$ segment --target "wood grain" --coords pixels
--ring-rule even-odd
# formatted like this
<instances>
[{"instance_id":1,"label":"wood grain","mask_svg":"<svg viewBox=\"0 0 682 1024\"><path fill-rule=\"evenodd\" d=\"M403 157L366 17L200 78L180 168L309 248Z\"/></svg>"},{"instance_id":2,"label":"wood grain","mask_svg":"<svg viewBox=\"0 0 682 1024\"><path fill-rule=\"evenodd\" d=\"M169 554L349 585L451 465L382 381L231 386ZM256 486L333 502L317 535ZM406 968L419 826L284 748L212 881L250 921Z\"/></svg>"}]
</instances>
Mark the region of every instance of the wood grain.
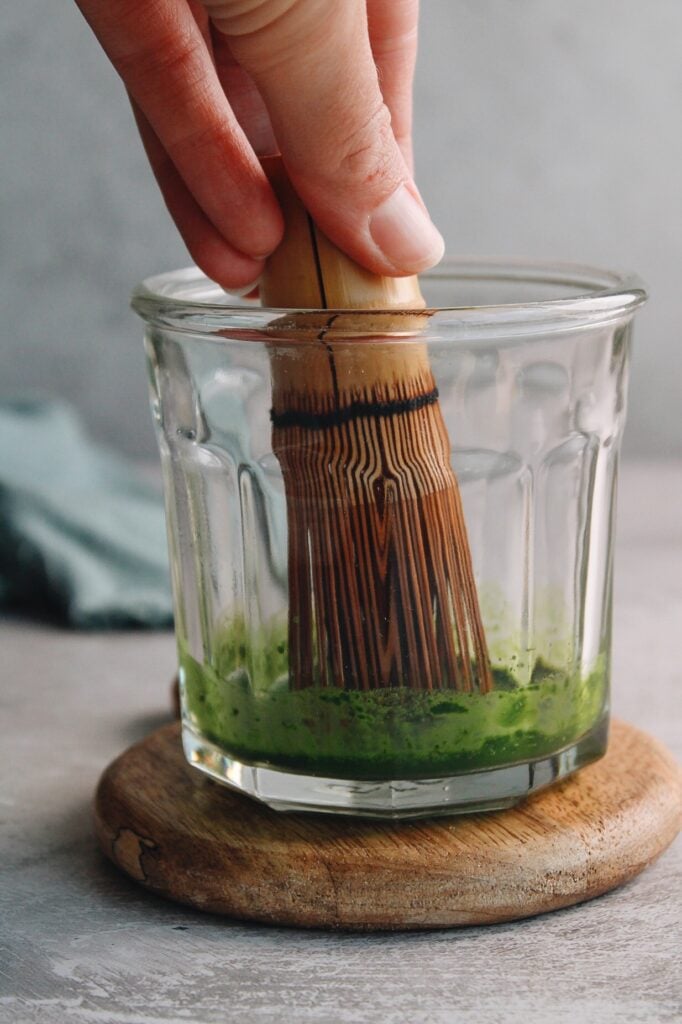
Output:
<instances>
[{"instance_id":1,"label":"wood grain","mask_svg":"<svg viewBox=\"0 0 682 1024\"><path fill-rule=\"evenodd\" d=\"M162 896L208 911L263 922L311 927L362 930L424 929L496 922L531 916L590 899L626 882L655 860L678 834L682 809L682 789L679 769L667 749L644 732L615 721L607 757L513 809L487 814L404 824L275 812L204 778L185 763L176 723L158 730L117 758L105 771L98 786L95 803L96 832L103 852L133 879Z\"/></svg>"}]
</instances>

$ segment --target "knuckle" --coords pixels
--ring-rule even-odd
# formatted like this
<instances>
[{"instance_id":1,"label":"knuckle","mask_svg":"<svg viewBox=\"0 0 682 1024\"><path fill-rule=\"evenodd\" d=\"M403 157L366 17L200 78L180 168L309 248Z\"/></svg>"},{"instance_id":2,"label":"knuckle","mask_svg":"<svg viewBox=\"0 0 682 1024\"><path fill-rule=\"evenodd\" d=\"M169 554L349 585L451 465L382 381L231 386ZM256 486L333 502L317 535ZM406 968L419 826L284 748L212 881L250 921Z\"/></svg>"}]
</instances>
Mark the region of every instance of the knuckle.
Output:
<instances>
[{"instance_id":1,"label":"knuckle","mask_svg":"<svg viewBox=\"0 0 682 1024\"><path fill-rule=\"evenodd\" d=\"M300 4L301 0L228 0L202 0L212 19L230 36L249 36L261 32L284 16L290 13L293 8Z\"/></svg>"},{"instance_id":2,"label":"knuckle","mask_svg":"<svg viewBox=\"0 0 682 1024\"><path fill-rule=\"evenodd\" d=\"M337 172L340 177L369 184L388 177L391 171L394 144L390 114L385 104L381 103L371 113L368 119L354 129L341 143L337 150L339 154Z\"/></svg>"},{"instance_id":3,"label":"knuckle","mask_svg":"<svg viewBox=\"0 0 682 1024\"><path fill-rule=\"evenodd\" d=\"M139 87L152 87L159 83L164 83L180 77L190 77L197 60L199 46L196 38L190 32L165 39L161 37L153 43L144 46L129 54L120 56L117 62L119 71L126 82L135 84Z\"/></svg>"}]
</instances>

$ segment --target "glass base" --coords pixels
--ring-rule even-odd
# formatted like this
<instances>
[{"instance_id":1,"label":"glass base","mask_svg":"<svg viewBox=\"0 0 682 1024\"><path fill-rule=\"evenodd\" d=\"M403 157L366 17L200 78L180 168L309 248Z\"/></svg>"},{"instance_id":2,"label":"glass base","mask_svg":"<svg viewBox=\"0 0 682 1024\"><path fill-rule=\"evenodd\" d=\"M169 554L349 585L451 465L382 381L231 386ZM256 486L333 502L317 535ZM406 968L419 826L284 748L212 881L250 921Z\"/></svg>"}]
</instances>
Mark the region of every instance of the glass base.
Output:
<instances>
[{"instance_id":1,"label":"glass base","mask_svg":"<svg viewBox=\"0 0 682 1024\"><path fill-rule=\"evenodd\" d=\"M409 818L480 812L511 807L528 796L601 757L606 751L609 718L604 717L595 727L573 744L553 754L533 761L451 776L414 780L358 781L300 774L244 763L230 756L184 723L182 733L184 751L189 762L216 781L256 799L277 811L299 811L332 813L377 818Z\"/></svg>"}]
</instances>

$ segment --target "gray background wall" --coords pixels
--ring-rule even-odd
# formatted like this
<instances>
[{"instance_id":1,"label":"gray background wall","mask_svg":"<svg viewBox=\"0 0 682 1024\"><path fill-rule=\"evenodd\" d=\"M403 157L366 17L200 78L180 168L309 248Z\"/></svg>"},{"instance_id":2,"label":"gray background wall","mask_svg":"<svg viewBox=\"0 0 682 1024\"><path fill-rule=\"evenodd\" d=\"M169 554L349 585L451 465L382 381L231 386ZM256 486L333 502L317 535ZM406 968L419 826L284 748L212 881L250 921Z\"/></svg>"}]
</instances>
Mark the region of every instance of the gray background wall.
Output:
<instances>
[{"instance_id":1,"label":"gray background wall","mask_svg":"<svg viewBox=\"0 0 682 1024\"><path fill-rule=\"evenodd\" d=\"M416 89L416 144L419 182L451 252L510 254L576 260L636 270L650 285L651 301L639 319L626 449L632 454L659 455L682 454L682 315L682 133L682 2L676 0L423 0L420 61ZM131 453L148 456L155 450L147 407L139 325L127 307L130 288L141 276L187 263L187 256L163 207L136 136L122 88L71 0L22 0L4 7L0 28L0 204L0 311L0 396L37 388L62 395L78 405L96 435Z\"/></svg>"}]
</instances>

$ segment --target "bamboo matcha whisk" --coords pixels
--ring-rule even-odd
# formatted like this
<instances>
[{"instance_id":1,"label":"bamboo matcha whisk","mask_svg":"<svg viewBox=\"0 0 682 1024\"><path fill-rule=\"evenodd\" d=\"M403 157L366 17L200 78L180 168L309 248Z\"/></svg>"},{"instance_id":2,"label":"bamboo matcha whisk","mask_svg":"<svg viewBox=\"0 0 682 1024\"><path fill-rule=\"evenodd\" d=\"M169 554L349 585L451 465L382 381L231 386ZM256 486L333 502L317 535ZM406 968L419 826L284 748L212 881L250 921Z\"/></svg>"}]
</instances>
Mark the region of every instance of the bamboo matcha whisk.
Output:
<instances>
[{"instance_id":1,"label":"bamboo matcha whisk","mask_svg":"<svg viewBox=\"0 0 682 1024\"><path fill-rule=\"evenodd\" d=\"M467 692L488 692L492 681L458 485L450 464L450 445L425 344L414 338L424 324L423 301L416 278L382 278L369 273L340 252L316 227L295 194L278 159L264 162L283 209L286 228L283 242L270 259L260 285L263 304L296 309L379 310L376 315L293 313L281 328L292 344L272 346L273 448L282 468L288 519L289 651L291 685L295 690L314 685L359 689L406 686L419 691L445 687ZM391 335L390 344L377 339L382 334ZM312 344L296 343L312 337Z\"/></svg>"}]
</instances>

